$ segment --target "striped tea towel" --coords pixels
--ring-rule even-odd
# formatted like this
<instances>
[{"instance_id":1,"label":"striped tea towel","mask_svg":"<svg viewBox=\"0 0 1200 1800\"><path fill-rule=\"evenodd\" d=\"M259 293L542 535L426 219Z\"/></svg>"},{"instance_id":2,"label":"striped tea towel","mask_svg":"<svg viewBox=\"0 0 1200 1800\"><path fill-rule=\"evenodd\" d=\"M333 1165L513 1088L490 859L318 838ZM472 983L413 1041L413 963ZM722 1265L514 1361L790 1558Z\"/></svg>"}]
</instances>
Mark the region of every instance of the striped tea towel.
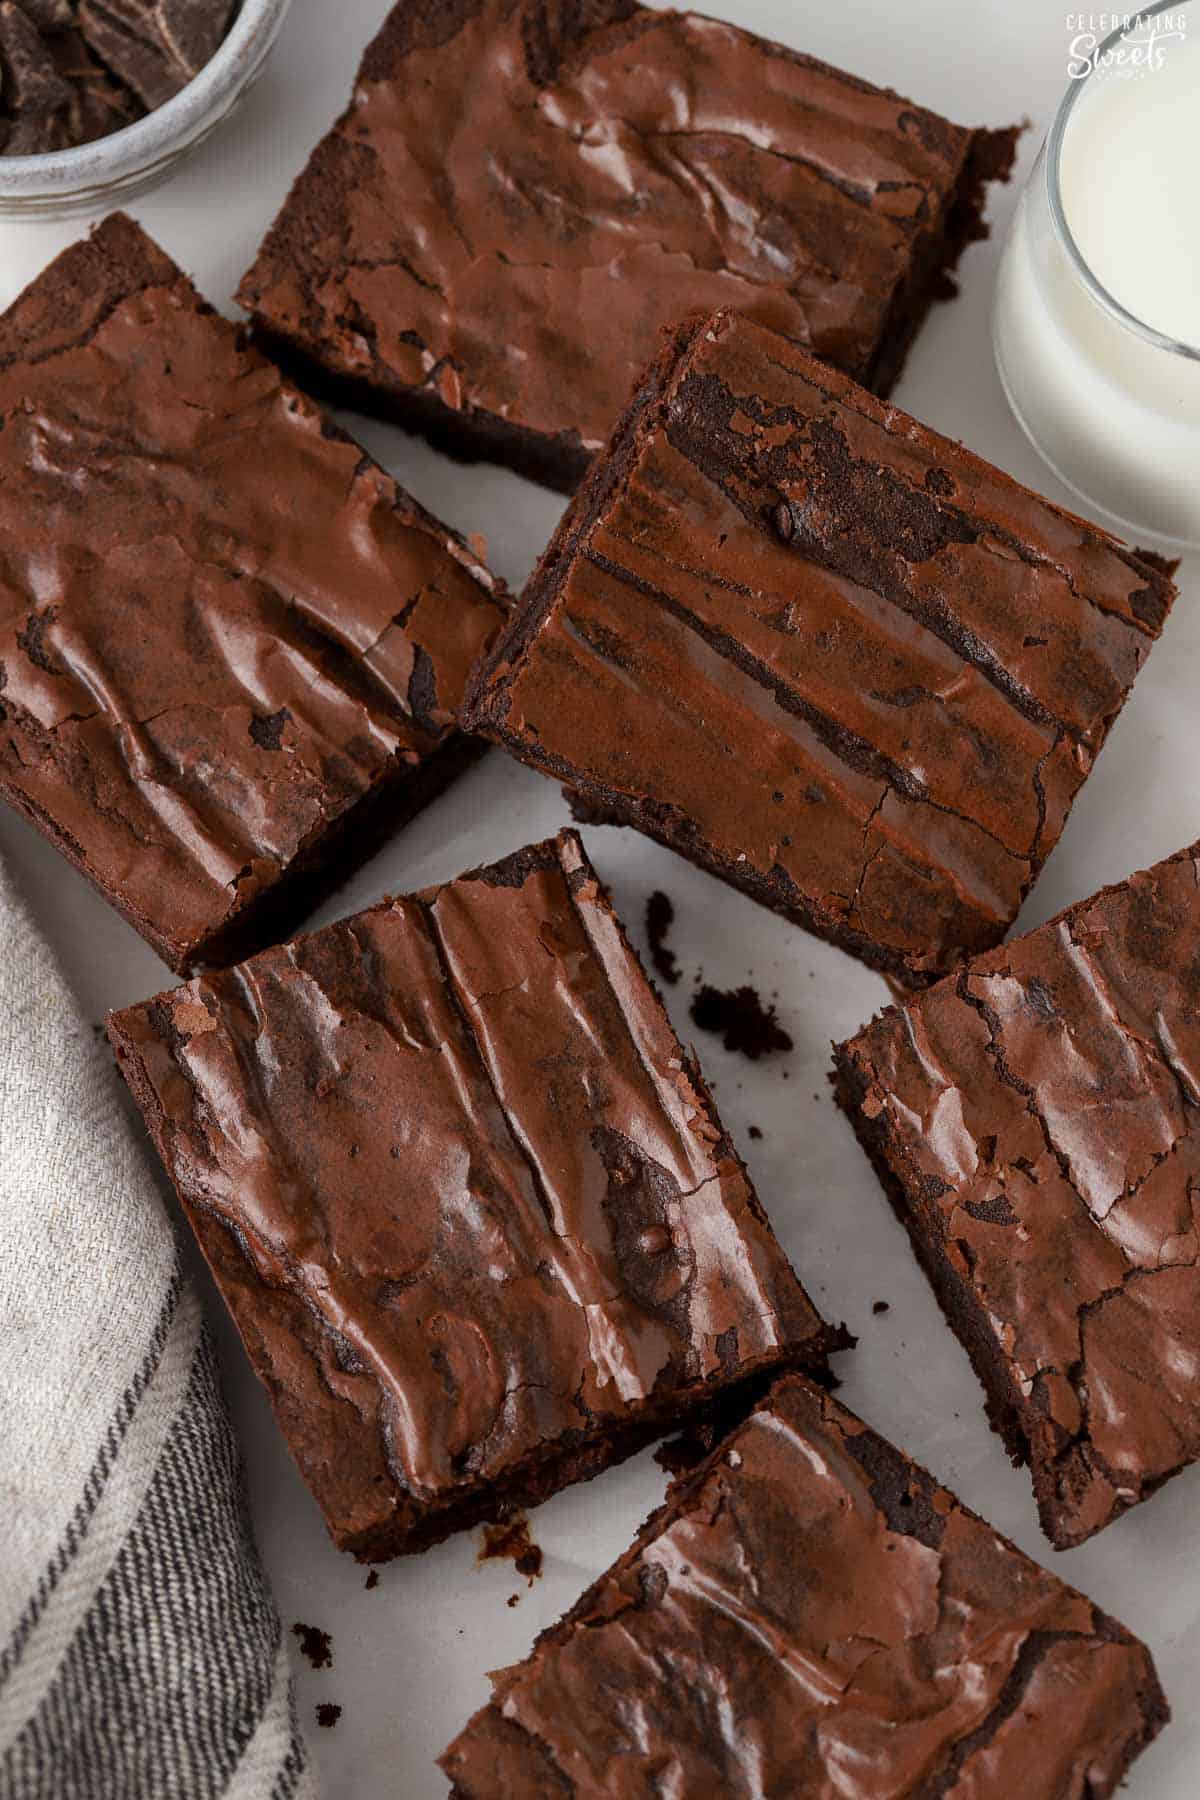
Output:
<instances>
[{"instance_id":1,"label":"striped tea towel","mask_svg":"<svg viewBox=\"0 0 1200 1800\"><path fill-rule=\"evenodd\" d=\"M281 1627L244 1516L238 1458L218 1388L212 1347L141 1145L127 1122L110 1051L80 1016L45 945L0 868L0 1800L312 1800L316 1788L297 1726Z\"/></svg>"}]
</instances>

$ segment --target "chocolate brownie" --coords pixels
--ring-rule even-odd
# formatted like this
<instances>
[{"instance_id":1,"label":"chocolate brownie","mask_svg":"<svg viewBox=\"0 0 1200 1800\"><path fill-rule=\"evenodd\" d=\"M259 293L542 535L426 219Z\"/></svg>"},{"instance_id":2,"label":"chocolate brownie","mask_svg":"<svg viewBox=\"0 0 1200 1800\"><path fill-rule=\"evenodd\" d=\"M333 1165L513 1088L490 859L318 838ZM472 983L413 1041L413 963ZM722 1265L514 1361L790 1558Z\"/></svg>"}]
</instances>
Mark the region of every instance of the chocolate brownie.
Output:
<instances>
[{"instance_id":1,"label":"chocolate brownie","mask_svg":"<svg viewBox=\"0 0 1200 1800\"><path fill-rule=\"evenodd\" d=\"M695 1473L683 1478L629 1550L537 1644L527 1662L493 1676L494 1696L441 1759L457 1800L547 1797L707 1800L709 1796L811 1796L813 1800L926 1800L952 1795L975 1800L1105 1800L1168 1715L1148 1649L1085 1598L1034 1564L920 1469L802 1376L790 1376Z\"/></svg>"},{"instance_id":2,"label":"chocolate brownie","mask_svg":"<svg viewBox=\"0 0 1200 1800\"><path fill-rule=\"evenodd\" d=\"M1015 1461L1030 1464L1043 1529L1059 1549L1085 1540L1200 1454L1200 844L1069 909L1044 926L973 963L898 1011L892 1008L836 1053L839 1097L875 1165L946 1313L985 1385L990 1416Z\"/></svg>"},{"instance_id":3,"label":"chocolate brownie","mask_svg":"<svg viewBox=\"0 0 1200 1800\"><path fill-rule=\"evenodd\" d=\"M693 1062L681 1048L573 832L436 889L388 903L111 1017L108 1028L122 1067L335 1541L368 1561L423 1548L456 1530L588 1477L739 1385L797 1363L817 1369L845 1336L823 1325L778 1244Z\"/></svg>"},{"instance_id":4,"label":"chocolate brownie","mask_svg":"<svg viewBox=\"0 0 1200 1800\"><path fill-rule=\"evenodd\" d=\"M456 455L493 458L568 492L606 439L661 329L689 311L737 305L885 392L897 376L912 336L967 240L980 236L985 182L1008 175L1016 132L963 129L910 102L724 22L614 0L400 0L366 54L349 108L314 152L239 292L273 347L341 397L423 432Z\"/></svg>"},{"instance_id":5,"label":"chocolate brownie","mask_svg":"<svg viewBox=\"0 0 1200 1800\"><path fill-rule=\"evenodd\" d=\"M202 301L174 264L128 219L114 214L91 239L63 253L0 320L0 666L0 793L45 833L178 971L244 954L286 931L476 754L454 723L468 668L502 622L502 594L484 566Z\"/></svg>"},{"instance_id":6,"label":"chocolate brownie","mask_svg":"<svg viewBox=\"0 0 1200 1800\"><path fill-rule=\"evenodd\" d=\"M1134 554L750 320L722 313L682 325L647 373L611 443L568 510L510 622L469 690L464 721L575 791L580 815L635 825L773 908L907 982L921 984L1003 937L1042 866L1175 597L1164 566Z\"/></svg>"}]
</instances>

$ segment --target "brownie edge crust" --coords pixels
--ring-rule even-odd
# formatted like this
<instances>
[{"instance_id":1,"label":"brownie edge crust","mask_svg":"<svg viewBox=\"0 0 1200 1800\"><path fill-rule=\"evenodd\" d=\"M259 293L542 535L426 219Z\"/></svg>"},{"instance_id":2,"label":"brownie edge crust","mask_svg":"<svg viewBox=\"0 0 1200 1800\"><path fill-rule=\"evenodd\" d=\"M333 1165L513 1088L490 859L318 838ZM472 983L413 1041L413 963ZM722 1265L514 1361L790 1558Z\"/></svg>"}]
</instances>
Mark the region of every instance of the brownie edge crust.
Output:
<instances>
[{"instance_id":1,"label":"brownie edge crust","mask_svg":"<svg viewBox=\"0 0 1200 1800\"><path fill-rule=\"evenodd\" d=\"M573 832L437 888L389 902L112 1016L108 1028L117 1058L335 1542L368 1561L421 1549L468 1525L587 1477L744 1387L747 1405L781 1367L825 1368L826 1355L848 1339L823 1323L788 1264L694 1063L680 1046Z\"/></svg>"},{"instance_id":2,"label":"brownie edge crust","mask_svg":"<svg viewBox=\"0 0 1200 1800\"><path fill-rule=\"evenodd\" d=\"M457 1800L503 1800L536 1795L598 1800L617 1791L628 1800L708 1800L708 1796L887 1796L907 1800L962 1793L976 1800L1060 1800L1068 1794L1106 1800L1169 1716L1149 1651L1121 1625L1024 1556L920 1468L801 1376L786 1377L700 1468L677 1483L628 1551L535 1646L526 1662L493 1675L493 1697L440 1759Z\"/></svg>"}]
</instances>

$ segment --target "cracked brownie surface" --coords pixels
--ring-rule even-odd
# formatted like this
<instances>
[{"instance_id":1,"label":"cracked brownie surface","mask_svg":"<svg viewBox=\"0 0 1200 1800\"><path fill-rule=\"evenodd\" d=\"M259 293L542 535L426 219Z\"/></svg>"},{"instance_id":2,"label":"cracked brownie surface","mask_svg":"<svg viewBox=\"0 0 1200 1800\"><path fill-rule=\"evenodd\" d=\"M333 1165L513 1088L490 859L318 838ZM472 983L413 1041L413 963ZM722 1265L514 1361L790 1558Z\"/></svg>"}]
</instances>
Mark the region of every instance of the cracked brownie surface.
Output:
<instances>
[{"instance_id":1,"label":"cracked brownie surface","mask_svg":"<svg viewBox=\"0 0 1200 1800\"><path fill-rule=\"evenodd\" d=\"M609 448L577 495L510 622L470 689L466 722L570 787L587 815L636 825L795 920L914 984L1001 939L1043 864L1175 596L1163 566L1146 561L751 321L724 313L683 326L647 373Z\"/></svg>"},{"instance_id":2,"label":"cracked brownie surface","mask_svg":"<svg viewBox=\"0 0 1200 1800\"><path fill-rule=\"evenodd\" d=\"M843 1337L824 1326L789 1266L692 1062L681 1049L572 832L475 874L358 915L112 1017L109 1032L156 1143L338 1544L372 1558L420 1548L453 1530L597 1472L733 1384L798 1363L817 1368Z\"/></svg>"},{"instance_id":3,"label":"cracked brownie surface","mask_svg":"<svg viewBox=\"0 0 1200 1800\"><path fill-rule=\"evenodd\" d=\"M1058 1548L1079 1544L1200 1454L1200 849L1195 845L975 962L898 1011L890 1009L837 1053L839 1097L879 1171L943 1305L985 1382L992 1420L1016 1460L1030 1463L1043 1527Z\"/></svg>"},{"instance_id":4,"label":"cracked brownie surface","mask_svg":"<svg viewBox=\"0 0 1200 1800\"><path fill-rule=\"evenodd\" d=\"M181 974L198 962L228 960L283 932L459 769L472 751L454 725L469 666L502 622L502 591L481 564L200 299L180 270L130 221L117 214L50 266L0 320L0 791L73 861Z\"/></svg>"},{"instance_id":5,"label":"cracked brownie surface","mask_svg":"<svg viewBox=\"0 0 1200 1800\"><path fill-rule=\"evenodd\" d=\"M630 0L402 0L367 52L350 107L313 154L241 287L240 298L272 341L364 402L464 453L494 457L568 492L607 437L661 328L694 311L737 305L884 391L896 377L910 338L966 241L979 235L985 181L1008 174L1016 132L971 131L837 70L713 18L642 7Z\"/></svg>"},{"instance_id":6,"label":"cracked brownie surface","mask_svg":"<svg viewBox=\"0 0 1200 1800\"><path fill-rule=\"evenodd\" d=\"M800 1375L784 1379L699 1471L681 1481L626 1555L536 1644L528 1661L493 1676L494 1697L440 1759L458 1800L546 1796L756 1800L765 1795L804 1795L807 1800L997 1800L1111 1796L1132 1759L1164 1724L1168 1711L1147 1649L1121 1626L1021 1554L927 1474Z\"/></svg>"}]
</instances>

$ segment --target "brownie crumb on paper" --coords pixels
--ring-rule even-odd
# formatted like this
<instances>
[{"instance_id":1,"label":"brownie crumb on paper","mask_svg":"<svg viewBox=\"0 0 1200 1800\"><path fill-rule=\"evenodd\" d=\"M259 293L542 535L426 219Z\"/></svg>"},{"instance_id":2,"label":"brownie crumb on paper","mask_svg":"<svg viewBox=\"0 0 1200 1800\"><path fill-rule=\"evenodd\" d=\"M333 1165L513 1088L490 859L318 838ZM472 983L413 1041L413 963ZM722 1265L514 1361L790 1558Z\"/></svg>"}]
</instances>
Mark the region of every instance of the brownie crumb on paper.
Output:
<instances>
[{"instance_id":1,"label":"brownie crumb on paper","mask_svg":"<svg viewBox=\"0 0 1200 1800\"><path fill-rule=\"evenodd\" d=\"M530 1584L541 1575L543 1567L543 1552L531 1537L528 1519L523 1513L517 1512L504 1519L483 1526L483 1544L477 1557L478 1562L507 1559L513 1562L518 1572L527 1577Z\"/></svg>"},{"instance_id":2,"label":"brownie crumb on paper","mask_svg":"<svg viewBox=\"0 0 1200 1800\"><path fill-rule=\"evenodd\" d=\"M645 927L654 969L662 981L670 985L676 985L680 978L677 955L667 946L666 939L675 918L675 909L669 895L657 889L648 898L645 911Z\"/></svg>"},{"instance_id":3,"label":"brownie crumb on paper","mask_svg":"<svg viewBox=\"0 0 1200 1800\"><path fill-rule=\"evenodd\" d=\"M314 1670L331 1667L333 1660L331 1635L320 1628L297 1622L293 1625L293 1633L300 1641L301 1654L306 1658Z\"/></svg>"},{"instance_id":4,"label":"brownie crumb on paper","mask_svg":"<svg viewBox=\"0 0 1200 1800\"><path fill-rule=\"evenodd\" d=\"M753 986L747 984L731 990L722 990L704 983L691 1002L690 1016L699 1029L721 1036L726 1050L739 1053L754 1061L771 1054L792 1051L793 1039L779 1024L774 1003L764 1003Z\"/></svg>"}]
</instances>

